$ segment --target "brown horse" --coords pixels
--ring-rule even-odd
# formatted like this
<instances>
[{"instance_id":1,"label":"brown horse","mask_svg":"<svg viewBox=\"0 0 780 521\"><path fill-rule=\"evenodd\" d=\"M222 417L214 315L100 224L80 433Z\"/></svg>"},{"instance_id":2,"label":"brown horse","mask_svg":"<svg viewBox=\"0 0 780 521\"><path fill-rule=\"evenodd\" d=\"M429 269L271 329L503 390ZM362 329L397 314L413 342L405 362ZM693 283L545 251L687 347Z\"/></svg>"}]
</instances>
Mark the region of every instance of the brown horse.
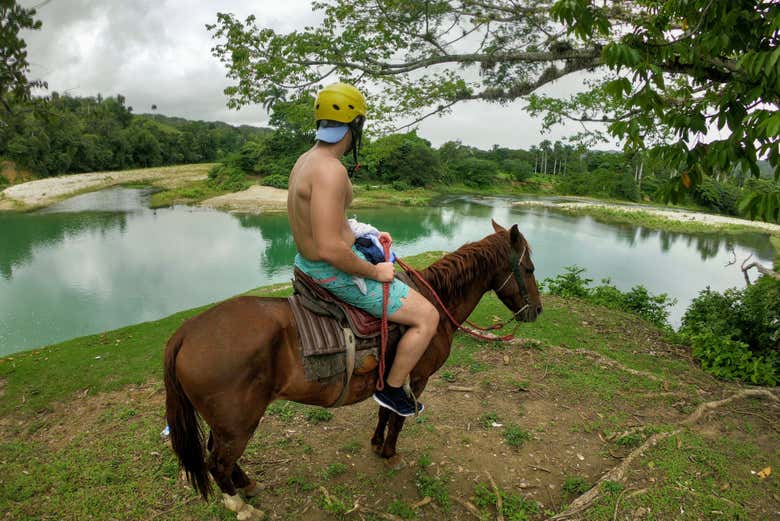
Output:
<instances>
[{"instance_id":1,"label":"brown horse","mask_svg":"<svg viewBox=\"0 0 780 521\"><path fill-rule=\"evenodd\" d=\"M246 475L237 463L266 409L273 400L282 399L326 407L332 405L341 393L341 379L331 383L306 380L292 311L285 298L238 297L219 304L184 323L169 339L164 355L167 417L173 448L195 489L207 498L211 490L209 472L223 493L226 506L237 514L239 520L259 518L263 514L244 502L236 491L252 496L259 491L259 486ZM493 290L519 321L534 321L542 310L528 244L515 224L508 231L493 222L494 233L477 242L467 244L422 271L422 276L448 305L459 325L469 316L486 292ZM410 375L412 391L419 397L429 378L448 359L456 326L442 313L437 333ZM374 451L392 464L397 463L396 443L405 419L380 406L378 423L371 441ZM351 378L345 404L357 403L371 396L377 381L377 371ZM196 413L211 427L205 455ZM420 288L423 295L434 301L427 288Z\"/></svg>"}]
</instances>

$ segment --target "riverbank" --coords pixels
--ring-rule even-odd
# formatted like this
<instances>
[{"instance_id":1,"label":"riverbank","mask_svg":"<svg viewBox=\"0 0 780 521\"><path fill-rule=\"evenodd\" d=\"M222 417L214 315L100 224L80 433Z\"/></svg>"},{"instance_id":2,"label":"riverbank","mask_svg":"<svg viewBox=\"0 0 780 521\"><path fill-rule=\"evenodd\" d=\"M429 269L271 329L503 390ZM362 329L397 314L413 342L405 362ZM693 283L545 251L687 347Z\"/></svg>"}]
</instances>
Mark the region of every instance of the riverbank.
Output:
<instances>
[{"instance_id":1,"label":"riverbank","mask_svg":"<svg viewBox=\"0 0 780 521\"><path fill-rule=\"evenodd\" d=\"M623 223L676 232L703 232L716 230L737 232L752 231L761 231L780 237L780 225L758 221L752 221L728 216L678 209L669 209L662 207L616 203L607 203L595 200L585 201L580 199L560 198L555 200L521 201L513 203L515 207L535 207L546 208L578 215L589 215L606 222Z\"/></svg>"},{"instance_id":2,"label":"riverbank","mask_svg":"<svg viewBox=\"0 0 780 521\"><path fill-rule=\"evenodd\" d=\"M709 519L716 510L725 518L770 519L780 515L780 483L775 473L762 480L755 472L778 465L780 438L772 425L780 423L780 409L765 400L745 398L738 385L714 380L692 363L683 348L666 342L664 333L635 317L578 301L546 296L545 311L537 322L520 326L521 339L510 345L483 343L458 334L448 361L430 380L424 396L426 415L407 422L398 442L406 467L390 470L371 451L368 440L376 420L376 406L370 401L330 411L283 401L272 404L242 459L245 470L260 481L263 492L251 502L274 519L338 519L357 504L403 519L419 517L463 519L496 517L494 486L502 490L504 517L540 520L568 509L574 499L593 487L595 499L581 515L583 519L610 520L614 517L677 519L682 505L688 519ZM178 462L158 437L164 423L164 390L161 380L162 349L170 333L206 306L154 321L78 339L0 359L0 459L5 463L0 488L0 512L11 519L136 519L205 520L228 515L216 500L205 506L179 478ZM488 295L471 318L482 324L509 313L495 296ZM291 292L288 283L252 291L254 295L283 296ZM430 263L432 255L408 259L419 266ZM733 402L716 403L734 396Z\"/></svg>"},{"instance_id":3,"label":"riverbank","mask_svg":"<svg viewBox=\"0 0 780 521\"><path fill-rule=\"evenodd\" d=\"M45 207L79 194L103 189L113 186L131 184L142 184L156 187L166 190L180 188L206 179L209 170L214 164L191 164L176 166L129 170L110 172L101 172L67 175L40 179L10 186L0 193L0 210L13 211L27 211Z\"/></svg>"},{"instance_id":4,"label":"riverbank","mask_svg":"<svg viewBox=\"0 0 780 521\"><path fill-rule=\"evenodd\" d=\"M199 205L237 213L282 213L286 211L286 190L253 184L247 190L227 193L211 189L206 181L211 164L200 164L124 171L81 174L42 179L11 186L0 192L0 211L25 211L45 207L72 196L117 185L140 184L162 189L151 197L150 206L155 208L179 204ZM474 188L458 185L430 189L418 188L399 191L387 186L366 185L354 185L355 197L352 208L374 208L386 206L426 206L439 197L453 195L511 197L527 197L536 195L551 198L547 200L519 201L513 203L519 207L541 207L574 214L586 214L606 222L623 223L676 232L719 231L728 232L761 231L780 237L780 225L676 208L642 205L593 199L559 196L538 192L529 195L521 186Z\"/></svg>"}]
</instances>

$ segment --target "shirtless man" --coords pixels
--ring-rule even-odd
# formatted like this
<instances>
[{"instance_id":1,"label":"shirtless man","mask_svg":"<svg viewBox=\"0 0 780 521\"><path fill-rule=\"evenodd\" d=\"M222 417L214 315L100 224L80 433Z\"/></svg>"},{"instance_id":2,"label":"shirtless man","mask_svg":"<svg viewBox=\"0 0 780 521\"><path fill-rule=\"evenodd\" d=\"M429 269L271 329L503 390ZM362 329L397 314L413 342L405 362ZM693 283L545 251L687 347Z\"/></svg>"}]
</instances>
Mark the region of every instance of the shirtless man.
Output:
<instances>
[{"instance_id":1,"label":"shirtless man","mask_svg":"<svg viewBox=\"0 0 780 521\"><path fill-rule=\"evenodd\" d=\"M353 197L352 186L346 170L340 161L342 156L352 151L356 158L366 111L365 98L355 87L340 82L324 87L315 101L315 117L317 124L316 144L298 159L290 174L287 206L290 225L298 252L294 264L339 298L378 317L382 316L382 282L390 282L389 320L409 327L399 342L396 356L387 378L384 390L374 392L374 399L381 405L402 416L412 416L415 412L414 404L400 388L434 336L439 322L439 313L429 301L394 277L394 265L388 261L373 265L354 247L355 239L345 216ZM367 290L364 294L354 281L353 276L363 277ZM424 406L418 402L418 413Z\"/></svg>"}]
</instances>

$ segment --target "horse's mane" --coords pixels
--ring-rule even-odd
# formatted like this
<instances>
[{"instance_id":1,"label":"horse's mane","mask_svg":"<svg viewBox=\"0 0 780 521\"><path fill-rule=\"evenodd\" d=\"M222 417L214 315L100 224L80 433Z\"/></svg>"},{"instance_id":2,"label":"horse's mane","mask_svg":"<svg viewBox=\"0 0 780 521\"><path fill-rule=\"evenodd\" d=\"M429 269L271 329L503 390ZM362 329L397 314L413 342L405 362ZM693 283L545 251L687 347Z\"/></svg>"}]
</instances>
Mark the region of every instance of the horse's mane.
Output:
<instances>
[{"instance_id":1,"label":"horse's mane","mask_svg":"<svg viewBox=\"0 0 780 521\"><path fill-rule=\"evenodd\" d=\"M477 242L466 243L454 252L446 255L424 270L423 275L426 279L437 291L441 297L453 299L461 297L474 280L491 275L496 269L503 268L511 252L508 237L508 232L499 232L488 236Z\"/></svg>"}]
</instances>

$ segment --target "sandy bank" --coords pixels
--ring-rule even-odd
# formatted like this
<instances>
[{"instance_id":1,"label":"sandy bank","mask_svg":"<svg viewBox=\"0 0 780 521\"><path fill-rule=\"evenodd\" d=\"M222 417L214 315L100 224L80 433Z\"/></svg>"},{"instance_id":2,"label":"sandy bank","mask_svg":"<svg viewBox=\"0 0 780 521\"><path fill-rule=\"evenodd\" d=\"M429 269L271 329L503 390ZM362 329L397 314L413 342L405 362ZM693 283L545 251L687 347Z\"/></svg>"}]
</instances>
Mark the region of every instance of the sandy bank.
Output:
<instances>
[{"instance_id":1,"label":"sandy bank","mask_svg":"<svg viewBox=\"0 0 780 521\"><path fill-rule=\"evenodd\" d=\"M572 202L566 201L559 202L551 201L520 201L512 204L516 206L534 206L576 211L586 211L590 209L599 209L630 213L644 213L656 216L668 220L683 223L695 222L713 226L726 225L734 225L752 227L776 234L780 234L780 225L758 221L752 221L733 217L681 210L666 209L658 207L589 202L581 201Z\"/></svg>"},{"instance_id":2,"label":"sandy bank","mask_svg":"<svg viewBox=\"0 0 780 521\"><path fill-rule=\"evenodd\" d=\"M165 188L173 188L189 182L205 179L212 164L189 165L108 172L77 174L47 178L11 186L0 192L0 210L11 210L19 208L33 208L47 206L73 195L87 191L94 191L116 185L130 183L148 183Z\"/></svg>"},{"instance_id":3,"label":"sandy bank","mask_svg":"<svg viewBox=\"0 0 780 521\"><path fill-rule=\"evenodd\" d=\"M273 211L275 212L286 211L287 199L287 190L280 189L267 186L253 185L246 190L239 192L231 193L211 198L200 203L201 206L242 213L257 213Z\"/></svg>"}]
</instances>

